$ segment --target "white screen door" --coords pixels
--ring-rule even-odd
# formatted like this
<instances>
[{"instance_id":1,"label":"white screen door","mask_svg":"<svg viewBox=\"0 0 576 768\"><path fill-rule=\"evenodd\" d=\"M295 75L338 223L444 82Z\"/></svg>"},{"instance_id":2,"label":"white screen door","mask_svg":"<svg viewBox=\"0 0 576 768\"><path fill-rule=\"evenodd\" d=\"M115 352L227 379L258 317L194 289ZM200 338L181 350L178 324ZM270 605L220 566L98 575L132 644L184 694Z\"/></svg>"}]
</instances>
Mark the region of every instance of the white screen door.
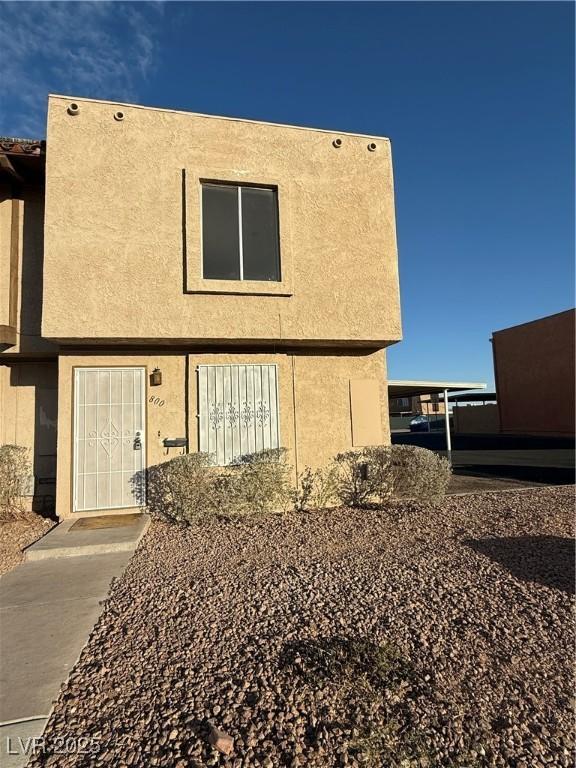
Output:
<instances>
[{"instance_id":1,"label":"white screen door","mask_svg":"<svg viewBox=\"0 0 576 768\"><path fill-rule=\"evenodd\" d=\"M82 511L133 507L144 504L145 484L143 474L145 467L145 368L75 368L74 455L74 511Z\"/></svg>"}]
</instances>

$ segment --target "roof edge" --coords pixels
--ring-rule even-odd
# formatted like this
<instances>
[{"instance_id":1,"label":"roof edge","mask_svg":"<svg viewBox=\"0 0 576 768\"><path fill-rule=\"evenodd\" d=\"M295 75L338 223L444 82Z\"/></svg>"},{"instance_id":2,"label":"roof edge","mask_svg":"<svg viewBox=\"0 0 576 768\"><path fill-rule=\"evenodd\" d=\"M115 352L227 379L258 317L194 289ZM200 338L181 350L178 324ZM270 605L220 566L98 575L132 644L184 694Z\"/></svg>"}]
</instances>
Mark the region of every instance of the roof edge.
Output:
<instances>
[{"instance_id":1,"label":"roof edge","mask_svg":"<svg viewBox=\"0 0 576 768\"><path fill-rule=\"evenodd\" d=\"M54 98L72 100L86 103L105 104L113 106L121 106L165 113L189 115L199 117L217 119L227 121L239 122L300 130L317 132L332 135L336 134L361 138L376 139L390 143L390 138L380 135L357 133L347 131L290 124L239 117L218 115L168 108L157 107L116 101L73 96L64 94L48 93L48 99Z\"/></svg>"},{"instance_id":2,"label":"roof edge","mask_svg":"<svg viewBox=\"0 0 576 768\"><path fill-rule=\"evenodd\" d=\"M499 334L525 326L538 323L540 322L576 312L576 308L572 307L549 315L539 317L504 328L492 331L492 336Z\"/></svg>"},{"instance_id":3,"label":"roof edge","mask_svg":"<svg viewBox=\"0 0 576 768\"><path fill-rule=\"evenodd\" d=\"M482 390L487 388L487 384L482 382L463 382L445 381L423 380L388 380L386 384L393 386L415 386L413 387L423 386L438 387L450 389L480 389Z\"/></svg>"}]
</instances>

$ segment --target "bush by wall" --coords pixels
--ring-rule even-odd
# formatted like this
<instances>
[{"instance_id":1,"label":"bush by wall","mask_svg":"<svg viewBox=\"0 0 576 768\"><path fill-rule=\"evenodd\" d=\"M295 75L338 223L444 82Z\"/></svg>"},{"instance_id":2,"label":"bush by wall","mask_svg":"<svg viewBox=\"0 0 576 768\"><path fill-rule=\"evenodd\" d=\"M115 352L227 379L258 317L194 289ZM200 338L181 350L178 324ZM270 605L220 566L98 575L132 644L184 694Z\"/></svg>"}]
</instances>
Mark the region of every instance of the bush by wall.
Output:
<instances>
[{"instance_id":1,"label":"bush by wall","mask_svg":"<svg viewBox=\"0 0 576 768\"><path fill-rule=\"evenodd\" d=\"M287 509L291 499L290 468L286 462L286 449L277 449L242 456L233 464L226 467L216 467L210 453L190 453L149 468L146 475L146 503L148 510L153 516L185 524L220 515L229 516L267 513Z\"/></svg>"},{"instance_id":2,"label":"bush by wall","mask_svg":"<svg viewBox=\"0 0 576 768\"><path fill-rule=\"evenodd\" d=\"M370 471L366 451L349 451L340 453L335 457L334 464L336 468L336 493L343 506L361 507L374 500L377 490L377 482L374 473Z\"/></svg>"},{"instance_id":3,"label":"bush by wall","mask_svg":"<svg viewBox=\"0 0 576 768\"><path fill-rule=\"evenodd\" d=\"M409 497L427 501L435 502L445 495L452 472L450 461L432 451L415 446L403 445L392 446L391 454L394 496L398 498Z\"/></svg>"},{"instance_id":4,"label":"bush by wall","mask_svg":"<svg viewBox=\"0 0 576 768\"><path fill-rule=\"evenodd\" d=\"M189 523L195 520L213 515L217 511L219 486L215 474L211 471L213 460L210 454L198 452L179 456L166 462L149 467L145 474L146 494L146 503L149 513L159 518L181 523ZM143 483L141 478L135 478L134 483L137 491L142 490L140 501L144 503Z\"/></svg>"},{"instance_id":5,"label":"bush by wall","mask_svg":"<svg viewBox=\"0 0 576 768\"><path fill-rule=\"evenodd\" d=\"M331 465L313 470L307 466L299 476L297 488L292 491L292 501L295 511L307 511L313 509L323 509L334 503L338 499L337 488L337 471L335 466Z\"/></svg>"},{"instance_id":6,"label":"bush by wall","mask_svg":"<svg viewBox=\"0 0 576 768\"><path fill-rule=\"evenodd\" d=\"M429 450L414 446L396 445L398 446L376 446L338 454L335 459L337 470L337 495L344 506L361 507L371 503L383 503L391 497L400 498L410 497L423 501L435 502L445 494L451 475L451 464L444 458Z\"/></svg>"},{"instance_id":7,"label":"bush by wall","mask_svg":"<svg viewBox=\"0 0 576 768\"><path fill-rule=\"evenodd\" d=\"M32 470L29 449L21 446L13 445L1 445L0 450L0 518L4 520L14 519L25 510L24 500Z\"/></svg>"},{"instance_id":8,"label":"bush by wall","mask_svg":"<svg viewBox=\"0 0 576 768\"><path fill-rule=\"evenodd\" d=\"M149 512L156 517L185 524L216 516L259 515L293 508L299 511L324 508L338 502L350 507L363 507L373 503L385 503L388 499L409 497L434 502L445 494L451 473L450 462L431 451L413 446L376 446L338 454L328 467L315 470L307 467L299 477L298 488L293 487L290 466L286 463L286 449L268 450L239 457L234 464L224 467L215 467L211 454L191 453L148 468L146 475L146 502ZM134 478L136 490L143 488L142 478Z\"/></svg>"},{"instance_id":9,"label":"bush by wall","mask_svg":"<svg viewBox=\"0 0 576 768\"><path fill-rule=\"evenodd\" d=\"M227 514L263 514L275 511L284 511L289 508L292 494L291 476L291 468L286 461L286 448L269 449L239 457L235 463L226 468L227 490Z\"/></svg>"}]
</instances>

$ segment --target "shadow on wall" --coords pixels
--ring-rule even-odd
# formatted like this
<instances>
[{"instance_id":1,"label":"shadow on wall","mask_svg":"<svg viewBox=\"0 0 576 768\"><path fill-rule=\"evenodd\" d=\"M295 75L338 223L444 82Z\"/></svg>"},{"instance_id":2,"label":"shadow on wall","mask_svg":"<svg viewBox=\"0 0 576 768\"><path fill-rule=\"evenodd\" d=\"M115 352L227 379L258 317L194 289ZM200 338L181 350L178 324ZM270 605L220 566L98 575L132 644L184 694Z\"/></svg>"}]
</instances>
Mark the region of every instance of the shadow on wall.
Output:
<instances>
[{"instance_id":1,"label":"shadow on wall","mask_svg":"<svg viewBox=\"0 0 576 768\"><path fill-rule=\"evenodd\" d=\"M20 338L20 352L25 353L56 353L55 344L42 339L43 284L44 260L43 228L44 224L44 202L43 193L38 190L27 189L24 195L22 244L21 286L19 328Z\"/></svg>"},{"instance_id":2,"label":"shadow on wall","mask_svg":"<svg viewBox=\"0 0 576 768\"><path fill-rule=\"evenodd\" d=\"M55 508L56 456L57 432L57 364L50 362L16 364L11 366L10 383L18 393L18 409L24 434L35 435L31 447L34 482L32 505L32 510L46 517L53 517ZM28 441L19 439L15 442L26 445ZM30 396L25 390L30 387Z\"/></svg>"},{"instance_id":3,"label":"shadow on wall","mask_svg":"<svg viewBox=\"0 0 576 768\"><path fill-rule=\"evenodd\" d=\"M498 538L472 540L464 540L465 544L475 551L486 556L506 569L515 578L524 581L538 583L551 588L558 589L569 594L574 594L575 543L573 539L553 536L526 536L522 537Z\"/></svg>"},{"instance_id":4,"label":"shadow on wall","mask_svg":"<svg viewBox=\"0 0 576 768\"><path fill-rule=\"evenodd\" d=\"M130 483L133 496L136 503L139 507L147 509L150 514L157 515L162 508L163 497L158 488L159 483L154 481L157 474L158 465L152 465L146 469L140 470L135 472L130 479Z\"/></svg>"}]
</instances>

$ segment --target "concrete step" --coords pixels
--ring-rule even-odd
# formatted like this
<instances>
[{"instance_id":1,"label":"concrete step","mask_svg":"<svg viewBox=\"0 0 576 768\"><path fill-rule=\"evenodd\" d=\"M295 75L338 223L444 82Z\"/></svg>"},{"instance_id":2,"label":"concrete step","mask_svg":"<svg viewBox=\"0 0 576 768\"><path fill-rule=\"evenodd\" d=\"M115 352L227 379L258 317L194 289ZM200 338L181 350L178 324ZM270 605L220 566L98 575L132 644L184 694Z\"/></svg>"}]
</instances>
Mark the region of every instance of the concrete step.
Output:
<instances>
[{"instance_id":1,"label":"concrete step","mask_svg":"<svg viewBox=\"0 0 576 768\"><path fill-rule=\"evenodd\" d=\"M145 509L142 507L125 507L121 508L115 508L108 510L89 510L78 512L73 512L65 519L73 519L75 520L90 517L113 516L119 516L135 514L143 514Z\"/></svg>"},{"instance_id":2,"label":"concrete step","mask_svg":"<svg viewBox=\"0 0 576 768\"><path fill-rule=\"evenodd\" d=\"M123 521L118 515L105 515L74 519L66 519L25 550L25 561L35 561L53 558L63 558L131 551L135 549L150 524L150 516L143 514L124 515Z\"/></svg>"}]
</instances>

